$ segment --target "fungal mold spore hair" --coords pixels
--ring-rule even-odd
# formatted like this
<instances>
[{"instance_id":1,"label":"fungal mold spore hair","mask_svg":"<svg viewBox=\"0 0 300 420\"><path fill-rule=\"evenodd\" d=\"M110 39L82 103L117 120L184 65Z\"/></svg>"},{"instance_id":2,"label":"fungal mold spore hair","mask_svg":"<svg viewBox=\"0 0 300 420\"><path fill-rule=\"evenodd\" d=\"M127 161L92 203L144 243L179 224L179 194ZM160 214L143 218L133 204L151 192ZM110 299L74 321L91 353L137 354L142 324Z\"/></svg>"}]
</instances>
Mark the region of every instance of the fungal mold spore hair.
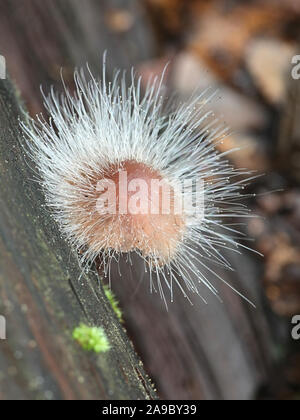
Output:
<instances>
[{"instance_id":1,"label":"fungal mold spore hair","mask_svg":"<svg viewBox=\"0 0 300 420\"><path fill-rule=\"evenodd\" d=\"M245 171L234 169L225 156L216 149L216 143L223 141L227 134L227 129L214 118L207 105L213 94L208 91L194 95L188 102L174 106L172 112L164 113L163 77L151 79L143 92L141 86L141 79L131 72L131 82L127 85L125 74L117 72L111 83L106 80L104 59L101 81L94 77L89 69L74 72L75 93L71 94L65 86L63 94L58 94L52 89L44 99L49 119L39 116L21 124L26 137L26 149L38 168L40 179L47 201L63 233L77 251L83 265L90 266L96 258L100 256L105 274L109 271L110 264L124 254L137 253L144 261L149 277L151 290L156 288L165 299L164 288L168 289L173 300L173 284L177 284L186 296L188 291L199 293L199 283L205 285L216 295L217 290L205 273L210 273L221 279L210 267L210 260L228 269L230 265L222 253L223 248L239 252L240 243L234 238L239 235L234 226L223 221L246 216L249 210L239 202L245 178Z\"/></svg>"}]
</instances>

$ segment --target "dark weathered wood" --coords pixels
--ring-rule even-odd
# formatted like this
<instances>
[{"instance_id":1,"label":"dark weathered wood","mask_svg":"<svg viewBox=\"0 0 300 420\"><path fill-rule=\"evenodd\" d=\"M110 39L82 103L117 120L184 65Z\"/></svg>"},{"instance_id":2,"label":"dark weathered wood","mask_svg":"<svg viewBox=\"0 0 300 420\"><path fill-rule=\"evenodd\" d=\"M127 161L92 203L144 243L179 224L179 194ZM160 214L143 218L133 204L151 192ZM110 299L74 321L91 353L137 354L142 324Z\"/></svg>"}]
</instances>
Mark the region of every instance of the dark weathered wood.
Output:
<instances>
[{"instance_id":1,"label":"dark weathered wood","mask_svg":"<svg viewBox=\"0 0 300 420\"><path fill-rule=\"evenodd\" d=\"M143 267L135 263L130 272L125 263L121 265L122 277L114 273L112 287L117 293L124 311L126 325L139 353L143 355L143 360L160 393L161 398L206 399L253 399L259 386L266 382L274 361L271 351L272 346L271 329L267 316L267 309L260 284L261 270L258 258L255 265L250 255L245 254L240 256L228 255L237 271L233 272L217 271L223 278L255 302L257 308L255 309L245 302L218 279L209 278L220 292L223 304L208 292L204 286L200 291L209 304L204 304L200 298L192 297L193 306L185 299L180 291L176 290L174 294L174 303L170 303L167 312L158 294L150 295L149 290L149 280L147 274L143 274Z\"/></svg>"},{"instance_id":2,"label":"dark weathered wood","mask_svg":"<svg viewBox=\"0 0 300 420\"><path fill-rule=\"evenodd\" d=\"M31 114L39 113L43 107L38 87L42 84L45 89L51 84L60 85L60 69L63 68L64 78L67 84L72 84L74 67L85 66L88 61L90 68L98 74L102 71L102 54L106 49L108 53L107 67L109 75L116 66L129 69L141 60L150 58L154 51L154 43L150 31L150 25L138 0L74 0L28 0L21 2L17 0L0 0L0 54L4 55L12 78L19 88ZM115 14L128 13L130 20L127 30L113 23Z\"/></svg>"},{"instance_id":3,"label":"dark weathered wood","mask_svg":"<svg viewBox=\"0 0 300 420\"><path fill-rule=\"evenodd\" d=\"M60 398L64 399L113 398L155 398L155 394L132 347L102 294L97 276L80 276L80 269L74 255L58 234L56 225L51 221L49 212L43 206L43 198L33 180L34 174L28 167L20 147L17 117L19 113L18 105L8 82L1 82L0 137L0 179L0 313L7 316L7 340L0 343L0 398ZM103 51L109 49L108 72L122 56L123 66L129 68L134 62L137 50L146 57L151 49L151 38L145 36L147 26L139 17L140 10L136 2L108 1L103 2L70 0L47 1L31 0L25 2L1 0L0 5L0 53L5 56L8 69L31 114L42 111L42 103L39 86L47 87L60 83L60 67L64 67L64 76L66 83L72 86L73 68L89 62L91 68L99 72ZM84 352L71 338L72 329L81 321L88 321L92 324L104 326L113 346L109 352L98 356ZM132 21L127 30L108 25L116 7L121 5L121 11L132 13Z\"/></svg>"},{"instance_id":4,"label":"dark weathered wood","mask_svg":"<svg viewBox=\"0 0 300 420\"><path fill-rule=\"evenodd\" d=\"M67 245L60 237L56 225L45 208L43 198L36 183L32 181L33 173L24 157L18 125L18 117L21 113L11 85L8 81L0 81L0 313L6 317L7 325L7 340L0 342L0 399L15 398L22 399L41 398L72 399L142 399L155 398L155 394L139 360L106 299L97 277L91 274L80 276L81 271L76 258ZM111 351L99 355L85 352L72 338L72 331L81 321L92 325L103 326L112 346Z\"/></svg>"}]
</instances>

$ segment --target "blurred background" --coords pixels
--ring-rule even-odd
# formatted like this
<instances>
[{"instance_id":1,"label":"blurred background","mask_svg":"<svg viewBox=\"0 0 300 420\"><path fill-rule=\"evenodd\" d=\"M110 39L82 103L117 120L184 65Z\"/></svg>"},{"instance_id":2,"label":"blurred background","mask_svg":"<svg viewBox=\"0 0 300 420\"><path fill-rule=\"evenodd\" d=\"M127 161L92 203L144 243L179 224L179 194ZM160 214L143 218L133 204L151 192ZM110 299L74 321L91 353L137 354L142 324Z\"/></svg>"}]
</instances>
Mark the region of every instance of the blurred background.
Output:
<instances>
[{"instance_id":1,"label":"blurred background","mask_svg":"<svg viewBox=\"0 0 300 420\"><path fill-rule=\"evenodd\" d=\"M250 245L265 258L249 252L227 255L236 272L217 272L255 303L255 309L219 281L210 279L220 291L223 303L202 289L209 305L195 299L192 307L178 292L167 312L158 295L150 295L146 277L138 262L121 277L113 273L112 285L124 314L125 326L161 398L170 399L300 399L300 341L291 338L292 318L300 312L300 84L293 57L300 53L300 0L294 0L51 0L0 0L0 54L5 57L8 72L31 115L43 111L39 87L48 88L51 84L61 90L60 77L61 66L67 85L73 87L73 69L89 63L95 74L100 74L103 50L108 52L108 72L110 76L115 67L136 69L146 82L151 74L160 74L167 62L166 84L170 92L177 91L183 101L197 88L216 87L219 93L210 105L218 116L232 128L232 133L224 144L218 146L222 151L241 146L230 158L236 167L251 169L262 175L253 181L247 191L257 195L247 203L259 217L250 219L242 228L253 241Z\"/></svg>"}]
</instances>

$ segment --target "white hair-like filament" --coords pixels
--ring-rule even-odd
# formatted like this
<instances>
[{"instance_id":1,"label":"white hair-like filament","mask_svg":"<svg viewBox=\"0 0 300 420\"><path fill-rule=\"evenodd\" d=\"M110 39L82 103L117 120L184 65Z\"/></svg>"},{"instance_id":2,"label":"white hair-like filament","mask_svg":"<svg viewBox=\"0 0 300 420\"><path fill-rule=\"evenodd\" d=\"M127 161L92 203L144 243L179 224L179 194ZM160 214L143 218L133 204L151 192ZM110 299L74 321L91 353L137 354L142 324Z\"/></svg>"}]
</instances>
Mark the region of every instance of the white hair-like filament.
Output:
<instances>
[{"instance_id":1,"label":"white hair-like filament","mask_svg":"<svg viewBox=\"0 0 300 420\"><path fill-rule=\"evenodd\" d=\"M111 261L119 261L120 253L117 249L107 248L103 240L95 241L89 246L89 238L94 227L85 228L73 220L74 212L82 211L74 205L79 193L91 194L91 186L86 183L88 175L92 176L95 168L104 174L108 167L127 161L139 162L160 173L163 179L173 182L202 179L204 183L204 212L201 221L196 213L185 217L185 231L175 245L177 251L167 264L162 265L159 260L159 251L152 249L152 255L146 255L137 248L133 250L143 258L150 281L150 290L157 289L165 301L164 287L168 289L173 301L173 285L177 284L186 297L189 292L199 293L198 283L205 284L213 294L219 293L205 273L209 272L215 278L224 281L210 266L212 261L222 267L231 269L230 262L223 256L223 249L239 253L241 247L248 248L238 242L242 235L236 228L232 219L239 219L248 216L248 209L240 202L243 187L247 181L244 174L251 174L243 170L234 169L226 158L227 152L222 153L217 150L216 144L223 141L227 134L227 128L217 120L206 107L212 96L209 90L193 96L188 103L180 104L168 113L164 113L163 77L152 79L142 93L141 80L131 73L131 82L127 85L125 74L117 72L111 83L106 81L104 61L102 80L96 80L88 68L88 75L82 70L74 72L75 92L72 96L66 87L60 96L52 88L48 96L44 96L46 110L50 117L48 121L40 115L21 124L26 137L26 148L37 167L47 203L65 236L79 253L81 264L90 266L100 255L105 275L109 274ZM195 193L191 187L183 193L192 197ZM106 221L98 220L99 226ZM230 219L231 223L227 224L225 219ZM131 260L130 252L128 258L129 265ZM141 241L148 239L141 237Z\"/></svg>"}]
</instances>

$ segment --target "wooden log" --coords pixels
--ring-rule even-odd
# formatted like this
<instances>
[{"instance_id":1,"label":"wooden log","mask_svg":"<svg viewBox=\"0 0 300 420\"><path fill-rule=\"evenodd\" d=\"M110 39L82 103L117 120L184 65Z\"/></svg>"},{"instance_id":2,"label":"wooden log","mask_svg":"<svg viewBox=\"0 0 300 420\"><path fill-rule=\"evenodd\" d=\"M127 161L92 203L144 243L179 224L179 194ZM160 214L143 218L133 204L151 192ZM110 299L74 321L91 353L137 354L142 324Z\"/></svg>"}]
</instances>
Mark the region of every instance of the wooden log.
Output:
<instances>
[{"instance_id":1,"label":"wooden log","mask_svg":"<svg viewBox=\"0 0 300 420\"><path fill-rule=\"evenodd\" d=\"M67 244L59 235L57 225L50 217L37 183L32 181L33 173L24 157L24 151L21 145L22 140L18 126L18 118L21 113L19 104L10 81L0 81L0 286L0 313L6 317L7 339L0 341L0 399L146 399L155 398L155 393L144 371L141 363L106 298L98 278L92 274L82 274L76 257ZM104 328L112 347L108 352L99 354L85 352L72 338L72 330L82 322Z\"/></svg>"}]
</instances>

